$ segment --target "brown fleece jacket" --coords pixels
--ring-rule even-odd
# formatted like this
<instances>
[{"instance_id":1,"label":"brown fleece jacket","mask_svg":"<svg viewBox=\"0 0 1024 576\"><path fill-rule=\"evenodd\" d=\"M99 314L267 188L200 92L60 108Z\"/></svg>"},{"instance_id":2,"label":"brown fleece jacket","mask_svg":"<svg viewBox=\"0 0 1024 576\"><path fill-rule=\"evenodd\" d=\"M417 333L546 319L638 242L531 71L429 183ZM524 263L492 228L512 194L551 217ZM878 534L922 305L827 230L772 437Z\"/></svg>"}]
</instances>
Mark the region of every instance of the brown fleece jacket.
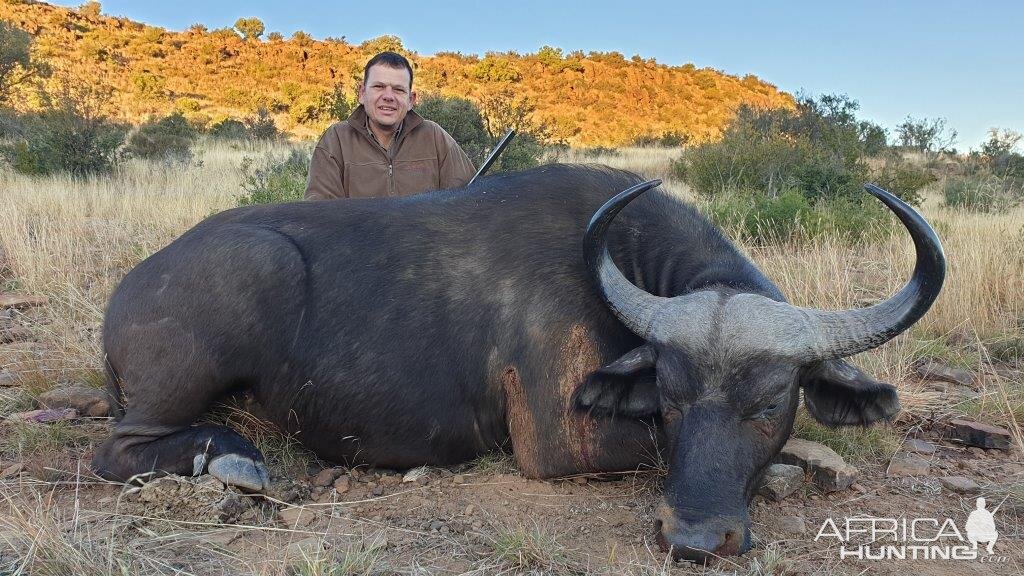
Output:
<instances>
[{"instance_id":1,"label":"brown fleece jacket","mask_svg":"<svg viewBox=\"0 0 1024 576\"><path fill-rule=\"evenodd\" d=\"M405 196L429 190L459 187L466 184L475 172L472 162L451 136L438 125L410 110L404 119L400 132L394 139L389 149L384 149L369 132L366 113L360 105L347 120L334 124L323 134L314 150L308 176L305 199L361 198L374 197Z\"/></svg>"}]
</instances>

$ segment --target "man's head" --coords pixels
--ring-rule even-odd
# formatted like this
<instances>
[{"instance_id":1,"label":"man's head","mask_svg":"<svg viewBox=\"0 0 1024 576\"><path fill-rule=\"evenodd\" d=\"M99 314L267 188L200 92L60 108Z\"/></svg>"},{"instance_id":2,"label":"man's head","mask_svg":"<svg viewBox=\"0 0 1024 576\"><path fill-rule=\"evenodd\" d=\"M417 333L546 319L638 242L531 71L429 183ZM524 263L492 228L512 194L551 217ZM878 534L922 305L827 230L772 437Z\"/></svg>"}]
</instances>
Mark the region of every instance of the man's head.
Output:
<instances>
[{"instance_id":1,"label":"man's head","mask_svg":"<svg viewBox=\"0 0 1024 576\"><path fill-rule=\"evenodd\" d=\"M364 70L364 80L358 91L359 101L363 106L374 128L387 132L392 132L399 126L416 101L416 95L412 90L413 72L410 62L403 56L393 52L382 52L368 61Z\"/></svg>"}]
</instances>

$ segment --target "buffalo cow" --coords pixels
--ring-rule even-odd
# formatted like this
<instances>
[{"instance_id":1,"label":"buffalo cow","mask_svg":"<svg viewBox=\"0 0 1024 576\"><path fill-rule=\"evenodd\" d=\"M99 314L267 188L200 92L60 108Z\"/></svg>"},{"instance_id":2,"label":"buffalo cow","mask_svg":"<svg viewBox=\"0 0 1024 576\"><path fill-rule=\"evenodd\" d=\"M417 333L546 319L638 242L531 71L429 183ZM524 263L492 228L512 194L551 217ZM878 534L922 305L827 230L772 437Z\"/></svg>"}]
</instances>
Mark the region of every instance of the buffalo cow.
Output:
<instances>
[{"instance_id":1,"label":"buffalo cow","mask_svg":"<svg viewBox=\"0 0 1024 576\"><path fill-rule=\"evenodd\" d=\"M400 198L309 202L236 208L210 217L132 269L110 299L102 332L111 390L119 402L119 420L92 462L102 476L123 479L151 470L193 475L207 471L228 483L259 492L269 481L259 450L224 425L195 424L202 414L225 395L248 389L270 419L327 460L395 468L458 463L509 446L523 474L537 479L587 472L632 470L663 457L669 468L655 525L661 546L689 559L741 553L750 547L748 507L759 476L790 436L801 388L809 413L827 425L861 425L890 417L900 409L894 387L875 381L841 359L878 346L908 328L928 310L942 286L945 264L939 240L923 218L895 196L867 186L906 225L917 250L913 278L896 296L868 308L836 312L790 306L773 283L692 207L663 191L629 173L599 167L552 165L487 178L463 188Z\"/></svg>"}]
</instances>

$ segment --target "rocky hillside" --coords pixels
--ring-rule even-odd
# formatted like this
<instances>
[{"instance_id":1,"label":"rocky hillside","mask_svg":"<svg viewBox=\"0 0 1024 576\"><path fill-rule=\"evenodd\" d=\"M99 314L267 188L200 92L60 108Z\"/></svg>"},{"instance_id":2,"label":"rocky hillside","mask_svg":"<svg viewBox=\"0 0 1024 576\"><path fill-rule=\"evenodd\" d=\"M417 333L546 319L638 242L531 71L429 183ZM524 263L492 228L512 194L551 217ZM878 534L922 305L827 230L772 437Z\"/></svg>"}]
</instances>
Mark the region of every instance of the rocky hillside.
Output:
<instances>
[{"instance_id":1,"label":"rocky hillside","mask_svg":"<svg viewBox=\"0 0 1024 576\"><path fill-rule=\"evenodd\" d=\"M259 20L237 29L208 30L199 24L179 32L103 15L98 2L88 2L76 11L28 0L0 0L0 16L35 36L34 51L56 71L53 78L99 87L108 114L135 121L176 109L199 120L241 117L263 106L273 113L279 124L297 134L315 134L352 101L364 61L379 50L394 49L407 53L416 65L416 87L419 92L466 97L476 102L491 120L511 111L532 111L532 122L546 126L552 137L579 146L617 146L645 136L681 135L697 141L716 138L740 103L767 107L792 106L793 97L751 75L740 78L711 69L699 69L690 64L670 67L638 56L628 58L619 53L571 52L545 47L534 54L490 53L483 56L443 53L430 56L408 52L397 37L385 36L356 45L340 39L315 40L301 31L286 39L274 32L264 34ZM30 97L21 102L30 108Z\"/></svg>"}]
</instances>

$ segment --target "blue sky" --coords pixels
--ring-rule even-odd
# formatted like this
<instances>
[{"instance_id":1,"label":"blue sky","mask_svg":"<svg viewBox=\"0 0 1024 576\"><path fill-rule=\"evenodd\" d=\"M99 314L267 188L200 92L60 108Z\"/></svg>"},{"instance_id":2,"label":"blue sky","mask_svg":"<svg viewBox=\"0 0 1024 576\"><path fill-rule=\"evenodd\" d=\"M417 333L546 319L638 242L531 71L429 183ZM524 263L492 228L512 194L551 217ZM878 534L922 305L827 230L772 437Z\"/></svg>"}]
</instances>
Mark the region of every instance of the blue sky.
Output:
<instances>
[{"instance_id":1,"label":"blue sky","mask_svg":"<svg viewBox=\"0 0 1024 576\"><path fill-rule=\"evenodd\" d=\"M861 103L861 116L891 129L906 117L943 117L960 133L959 149L979 146L991 126L1024 131L1024 2L996 1L790 1L614 2L599 0L584 2L525 1L455 2L365 1L361 3L293 0L289 2L184 0L169 2L102 0L103 12L178 30L198 22L211 28L231 26L238 17L257 16L268 29L289 35L300 28L317 38L343 36L353 44L388 33L400 36L406 47L424 55L446 50L480 54L489 51L533 52L545 44L569 50L619 51L628 57L637 54L674 66L689 62L740 76L751 73L792 93L846 93ZM74 7L82 2L55 2Z\"/></svg>"}]
</instances>

